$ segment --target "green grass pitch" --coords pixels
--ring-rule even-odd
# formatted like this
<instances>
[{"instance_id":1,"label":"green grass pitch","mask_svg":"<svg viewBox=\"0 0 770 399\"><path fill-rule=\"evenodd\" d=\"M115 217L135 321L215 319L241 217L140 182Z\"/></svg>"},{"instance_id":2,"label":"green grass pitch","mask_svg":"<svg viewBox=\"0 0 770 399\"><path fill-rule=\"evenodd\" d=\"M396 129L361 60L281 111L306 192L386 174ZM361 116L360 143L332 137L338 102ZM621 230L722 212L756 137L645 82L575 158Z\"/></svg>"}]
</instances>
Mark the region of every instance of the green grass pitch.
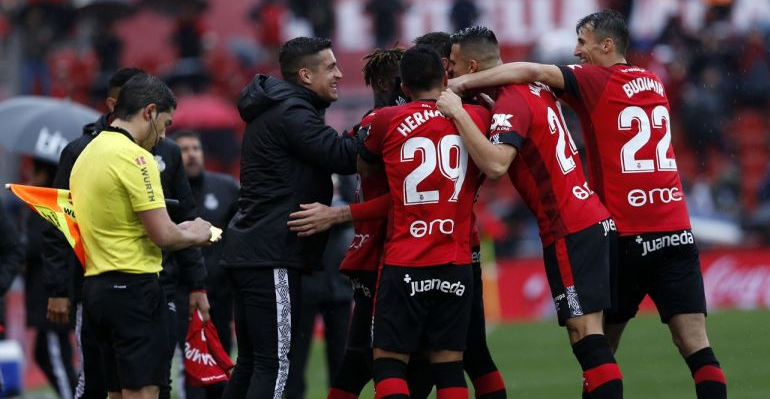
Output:
<instances>
[{"instance_id":1,"label":"green grass pitch","mask_svg":"<svg viewBox=\"0 0 770 399\"><path fill-rule=\"evenodd\" d=\"M516 399L580 398L581 372L568 344L566 333L554 320L545 322L508 324L489 327L488 340L493 355L505 379L509 398ZM656 315L644 315L632 320L625 333L617 358L624 376L625 399L694 399L695 395L689 371L673 345L667 327L660 322ZM770 311L760 311L730 311L714 313L707 318L708 327L711 343L728 379L728 394L731 399L770 399ZM324 399L326 395L326 373L323 363L323 342L315 342L307 372L308 399ZM362 394L361 398L373 398L371 383Z\"/></svg>"}]
</instances>

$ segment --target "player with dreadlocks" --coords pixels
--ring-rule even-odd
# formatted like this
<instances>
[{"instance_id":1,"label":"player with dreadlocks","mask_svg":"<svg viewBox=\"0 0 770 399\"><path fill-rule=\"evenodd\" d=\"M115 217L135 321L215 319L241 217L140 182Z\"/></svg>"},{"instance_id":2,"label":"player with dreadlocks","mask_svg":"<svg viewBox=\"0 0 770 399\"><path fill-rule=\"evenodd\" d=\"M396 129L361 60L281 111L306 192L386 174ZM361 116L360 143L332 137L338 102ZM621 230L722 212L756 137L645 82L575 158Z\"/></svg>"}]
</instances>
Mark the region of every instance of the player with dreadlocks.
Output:
<instances>
[{"instance_id":1,"label":"player with dreadlocks","mask_svg":"<svg viewBox=\"0 0 770 399\"><path fill-rule=\"evenodd\" d=\"M351 204L347 211L354 221L355 236L340 267L341 272L349 276L354 290L355 305L350 325L346 351L339 371L328 393L328 399L348 399L358 396L363 388L372 378L372 368L371 329L374 293L376 288L377 272L383 254L386 231L386 218L379 215L371 215L372 203L362 204L366 200L381 197L388 200L388 183L384 172L373 176L359 177L359 187L356 193L358 204ZM404 50L400 48L386 49L377 49L363 58L366 62L362 70L365 83L372 88L375 109L401 104L407 101L400 88L399 63ZM367 135L358 127L367 125L366 119L372 114L371 110L361 123L350 130L351 134Z\"/></svg>"}]
</instances>

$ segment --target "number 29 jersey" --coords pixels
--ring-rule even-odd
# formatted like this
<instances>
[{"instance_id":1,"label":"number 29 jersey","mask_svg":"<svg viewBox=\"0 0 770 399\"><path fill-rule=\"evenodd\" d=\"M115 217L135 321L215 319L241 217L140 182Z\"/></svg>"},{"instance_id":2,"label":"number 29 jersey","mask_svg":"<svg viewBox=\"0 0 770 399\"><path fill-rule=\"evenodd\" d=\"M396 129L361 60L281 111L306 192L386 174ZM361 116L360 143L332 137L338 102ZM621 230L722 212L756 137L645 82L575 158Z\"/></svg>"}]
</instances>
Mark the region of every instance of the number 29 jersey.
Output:
<instances>
[{"instance_id":1,"label":"number 29 jersey","mask_svg":"<svg viewBox=\"0 0 770 399\"><path fill-rule=\"evenodd\" d=\"M479 170L471 159L453 122L442 115L436 107L435 101L420 100L394 107L381 108L375 111L361 154L366 161L376 161L379 156L384 165L392 197L391 230L385 246L384 264L396 266L415 267L471 263L470 242L472 226L471 214L479 177ZM489 122L489 112L482 107L474 105L463 105L481 131L485 132Z\"/></svg>"},{"instance_id":2,"label":"number 29 jersey","mask_svg":"<svg viewBox=\"0 0 770 399\"><path fill-rule=\"evenodd\" d=\"M560 67L565 80L564 100L579 114L586 144L590 183L615 220L619 234L624 235L681 230L691 227L671 140L671 123L668 100L663 85L655 74L644 69L626 64L617 64L610 67L583 64Z\"/></svg>"}]
</instances>

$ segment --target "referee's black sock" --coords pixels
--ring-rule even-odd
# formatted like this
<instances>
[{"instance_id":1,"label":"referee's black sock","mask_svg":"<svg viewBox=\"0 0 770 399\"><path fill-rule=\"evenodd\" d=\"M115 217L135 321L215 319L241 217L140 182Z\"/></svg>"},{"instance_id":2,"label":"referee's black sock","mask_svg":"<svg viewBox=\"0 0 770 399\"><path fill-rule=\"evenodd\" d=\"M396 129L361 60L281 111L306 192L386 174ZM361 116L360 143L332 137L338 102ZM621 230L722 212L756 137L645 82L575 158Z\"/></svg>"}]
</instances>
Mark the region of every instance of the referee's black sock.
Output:
<instances>
[{"instance_id":1,"label":"referee's black sock","mask_svg":"<svg viewBox=\"0 0 770 399\"><path fill-rule=\"evenodd\" d=\"M370 349L347 349L344 356L335 380L330 388L327 399L356 399L365 385L372 379L372 357Z\"/></svg>"},{"instance_id":2,"label":"referee's black sock","mask_svg":"<svg viewBox=\"0 0 770 399\"><path fill-rule=\"evenodd\" d=\"M463 361L456 361L454 362L432 363L431 368L437 391L436 399L468 399L468 391L465 379L463 365Z\"/></svg>"},{"instance_id":3,"label":"referee's black sock","mask_svg":"<svg viewBox=\"0 0 770 399\"><path fill-rule=\"evenodd\" d=\"M692 374L696 388L697 399L722 399L727 398L726 387L726 380L723 372L711 348L707 347L694 353L687 358L686 362Z\"/></svg>"},{"instance_id":4,"label":"referee's black sock","mask_svg":"<svg viewBox=\"0 0 770 399\"><path fill-rule=\"evenodd\" d=\"M380 358L373 361L373 376L375 384L375 399L409 399L409 390L405 379L406 375L407 364L399 360L392 358Z\"/></svg>"},{"instance_id":5,"label":"referee's black sock","mask_svg":"<svg viewBox=\"0 0 770 399\"><path fill-rule=\"evenodd\" d=\"M573 345L573 352L581 365L583 372L585 390L589 393L591 398L596 399L619 399L623 397L622 375L609 346L605 336L600 334L593 334L585 337Z\"/></svg>"}]
</instances>

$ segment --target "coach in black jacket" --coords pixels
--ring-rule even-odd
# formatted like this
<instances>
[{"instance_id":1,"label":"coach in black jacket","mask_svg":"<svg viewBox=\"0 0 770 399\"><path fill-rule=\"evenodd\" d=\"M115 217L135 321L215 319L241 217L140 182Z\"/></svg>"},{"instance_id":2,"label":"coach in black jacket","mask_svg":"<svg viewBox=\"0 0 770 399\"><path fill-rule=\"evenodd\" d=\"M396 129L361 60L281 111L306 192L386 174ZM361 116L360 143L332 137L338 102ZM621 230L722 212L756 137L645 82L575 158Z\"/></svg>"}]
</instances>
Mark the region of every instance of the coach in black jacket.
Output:
<instances>
[{"instance_id":1,"label":"coach in black jacket","mask_svg":"<svg viewBox=\"0 0 770 399\"><path fill-rule=\"evenodd\" d=\"M331 173L355 174L355 161L360 143L356 138L340 137L336 131L324 123L324 111L337 97L337 81L342 78L328 39L300 38L289 40L282 46L279 59L283 80L259 75L241 92L238 106L242 119L248 123L243 143L241 161L241 192L238 211L228 226L222 263L226 269L233 287L235 323L239 354L234 372L223 397L229 399L280 397L283 392L289 368L288 351L291 345L291 333L298 325L292 316L298 305L300 271L319 268L327 234L301 239L286 228L290 213L300 209L300 204L318 202L329 205L333 191Z\"/></svg>"}]
</instances>

